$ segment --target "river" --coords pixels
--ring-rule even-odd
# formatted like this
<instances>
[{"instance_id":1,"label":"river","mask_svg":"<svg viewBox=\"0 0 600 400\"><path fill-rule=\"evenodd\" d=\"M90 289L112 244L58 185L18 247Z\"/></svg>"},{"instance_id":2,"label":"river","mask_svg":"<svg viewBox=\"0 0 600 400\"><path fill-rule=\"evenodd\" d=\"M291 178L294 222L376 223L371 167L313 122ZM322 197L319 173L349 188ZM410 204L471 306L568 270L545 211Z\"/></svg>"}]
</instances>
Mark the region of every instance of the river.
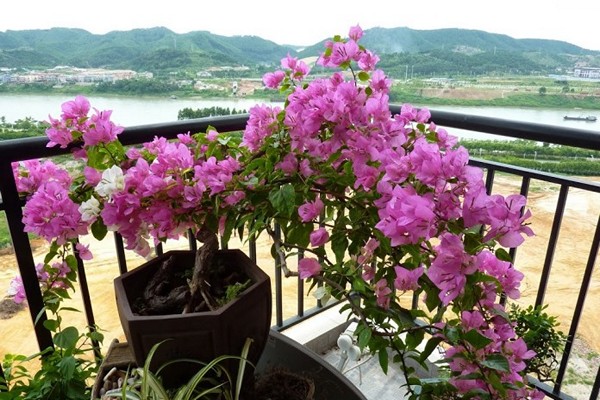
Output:
<instances>
[{"instance_id":1,"label":"river","mask_svg":"<svg viewBox=\"0 0 600 400\"><path fill-rule=\"evenodd\" d=\"M96 96L88 96L93 107L102 110L113 110L112 119L117 123L124 126L132 126L175 121L179 110L187 107L194 109L216 106L240 110L247 110L254 105L266 101L258 99L233 99L229 98L203 99L182 98L118 97ZM496 107L431 106L432 109L529 122L583 129L600 133L600 122L591 122L562 119L565 115L584 116L591 114L600 117L600 111L564 109L542 109L538 108ZM7 122L12 122L29 116L37 120L47 120L49 114L57 118L61 112L60 106L65 101L73 99L74 95L58 95L54 94L44 95L0 94L0 117L4 116ZM450 133L460 137L475 137L471 134L451 129Z\"/></svg>"}]
</instances>

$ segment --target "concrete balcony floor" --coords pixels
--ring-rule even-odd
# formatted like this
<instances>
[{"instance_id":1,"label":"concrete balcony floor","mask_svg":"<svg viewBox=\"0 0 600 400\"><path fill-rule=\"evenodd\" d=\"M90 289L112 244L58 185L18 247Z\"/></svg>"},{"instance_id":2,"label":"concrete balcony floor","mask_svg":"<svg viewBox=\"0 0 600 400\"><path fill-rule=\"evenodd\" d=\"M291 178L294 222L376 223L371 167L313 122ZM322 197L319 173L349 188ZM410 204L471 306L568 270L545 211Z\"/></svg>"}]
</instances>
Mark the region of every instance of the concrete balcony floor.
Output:
<instances>
[{"instance_id":1,"label":"concrete balcony floor","mask_svg":"<svg viewBox=\"0 0 600 400\"><path fill-rule=\"evenodd\" d=\"M387 375L382 371L377 357L366 354L361 355L360 359L356 361L347 360L344 364L344 354L337 345L337 339L347 326L347 318L339 312L339 307L334 307L299 324L285 330L281 333L288 336L317 353L343 374L347 378L370 400L382 400L393 399L397 400L405 398L407 392L402 386L406 382L399 368L391 363Z\"/></svg>"}]
</instances>

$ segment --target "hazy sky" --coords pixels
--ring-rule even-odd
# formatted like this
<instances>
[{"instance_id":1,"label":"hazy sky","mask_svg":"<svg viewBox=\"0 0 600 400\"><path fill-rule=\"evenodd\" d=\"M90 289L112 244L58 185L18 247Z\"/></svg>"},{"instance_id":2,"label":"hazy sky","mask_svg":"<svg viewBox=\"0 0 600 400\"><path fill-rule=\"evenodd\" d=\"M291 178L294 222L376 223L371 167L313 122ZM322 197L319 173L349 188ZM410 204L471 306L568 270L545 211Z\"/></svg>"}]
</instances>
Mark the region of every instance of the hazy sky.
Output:
<instances>
[{"instance_id":1,"label":"hazy sky","mask_svg":"<svg viewBox=\"0 0 600 400\"><path fill-rule=\"evenodd\" d=\"M414 1L390 0L383 1L329 0L279 1L271 0L173 0L163 1L104 0L100 2L87 2L68 0L10 0L10 7L0 12L0 31L60 27L81 28L96 34L103 34L111 31L164 26L177 33L204 30L221 35L254 35L282 44L309 45L338 34L346 37L349 27L358 24L364 29L375 27L407 27L420 30L446 28L472 29L508 35L515 38L533 38L562 40L592 50L600 50L600 0L588 0L556 2L532 0L508 0L498 1L474 0L418 0Z\"/></svg>"}]
</instances>

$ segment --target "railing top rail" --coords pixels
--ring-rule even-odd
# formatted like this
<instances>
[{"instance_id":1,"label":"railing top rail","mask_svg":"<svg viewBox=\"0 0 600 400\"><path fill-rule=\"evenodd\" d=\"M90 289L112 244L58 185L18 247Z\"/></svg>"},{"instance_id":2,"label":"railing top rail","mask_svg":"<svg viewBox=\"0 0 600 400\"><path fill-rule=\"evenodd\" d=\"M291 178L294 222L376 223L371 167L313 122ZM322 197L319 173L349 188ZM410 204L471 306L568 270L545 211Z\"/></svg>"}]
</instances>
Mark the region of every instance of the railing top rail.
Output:
<instances>
[{"instance_id":1,"label":"railing top rail","mask_svg":"<svg viewBox=\"0 0 600 400\"><path fill-rule=\"evenodd\" d=\"M493 161L471 158L469 164L486 169L487 168L492 168L498 172L503 172L524 177L528 177L532 179L538 179L550 183L567 186L592 192L600 193L600 183L590 181L586 181L569 176L567 177L560 175L547 172L541 172L522 167L505 164Z\"/></svg>"},{"instance_id":2,"label":"railing top rail","mask_svg":"<svg viewBox=\"0 0 600 400\"><path fill-rule=\"evenodd\" d=\"M600 132L528 122L524 122L491 117L479 116L431 109L432 119L437 125L457 128L500 136L524 139L595 150L600 150ZM154 124L127 127L119 139L125 144L135 144L151 140L156 136L162 136L173 139L177 134L187 132L201 132L212 126L219 131L224 132L244 129L249 114L238 114L236 115L212 117ZM46 137L29 138L0 141L0 161L9 162L57 155L69 153L69 149L50 148L46 147L48 141ZM390 110L394 113L400 113L401 105L391 105Z\"/></svg>"},{"instance_id":3,"label":"railing top rail","mask_svg":"<svg viewBox=\"0 0 600 400\"><path fill-rule=\"evenodd\" d=\"M555 126L551 125L489 117L442 111L430 110L432 116L431 120L438 125L458 128L501 136L523 139L588 149L596 150L600 150L600 131L596 132L588 130ZM400 108L397 106L390 106L391 112L399 112Z\"/></svg>"},{"instance_id":4,"label":"railing top rail","mask_svg":"<svg viewBox=\"0 0 600 400\"><path fill-rule=\"evenodd\" d=\"M119 136L119 140L125 145L137 144L150 141L156 136L175 138L178 134L189 132L194 133L206 131L209 125L221 132L244 130L249 114L236 114L238 115L211 117L169 122L165 123L134 126L125 128L123 133ZM70 153L70 148L62 149L58 147L47 148L48 140L46 136L0 141L0 162L11 162L59 155Z\"/></svg>"}]
</instances>

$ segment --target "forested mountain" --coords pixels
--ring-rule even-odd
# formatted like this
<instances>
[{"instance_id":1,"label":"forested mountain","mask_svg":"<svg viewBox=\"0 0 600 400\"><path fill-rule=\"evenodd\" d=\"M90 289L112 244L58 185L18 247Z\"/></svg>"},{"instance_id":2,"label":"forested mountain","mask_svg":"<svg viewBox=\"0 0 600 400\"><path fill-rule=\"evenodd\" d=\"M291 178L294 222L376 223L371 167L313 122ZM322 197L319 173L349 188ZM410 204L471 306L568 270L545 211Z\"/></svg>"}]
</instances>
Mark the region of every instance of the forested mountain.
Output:
<instances>
[{"instance_id":1,"label":"forested mountain","mask_svg":"<svg viewBox=\"0 0 600 400\"><path fill-rule=\"evenodd\" d=\"M217 35L204 31L177 34L162 26L157 28L110 32L103 35L96 35L80 29L55 28L44 30L32 30L0 32L0 68L24 68L28 69L49 68L59 65L66 65L85 68L96 67L154 72L185 68L194 69L226 65L275 65L287 54L302 56L314 56L323 50L322 41L299 52L293 46L283 46L256 36L239 36L229 37ZM516 73L549 72L573 67L576 62L591 66L600 67L600 52L590 51L562 41L535 39L515 39L508 36L480 31L459 29L417 30L406 28L374 28L366 30L361 43L381 56L381 67L396 75L407 74L409 64L412 72L421 75L440 73L451 74ZM413 65L418 65L418 70L414 70Z\"/></svg>"},{"instance_id":2,"label":"forested mountain","mask_svg":"<svg viewBox=\"0 0 600 400\"><path fill-rule=\"evenodd\" d=\"M37 68L64 65L84 67L124 68L138 70L157 70L184 65L199 67L219 65L243 65L275 62L288 52L295 53L294 49L254 36L242 36L230 37L215 35L205 31L177 34L164 27L148 29L137 29L129 31L115 31L102 35L96 35L80 29L54 28L46 30L32 30L0 32L0 67L17 68Z\"/></svg>"}]
</instances>

